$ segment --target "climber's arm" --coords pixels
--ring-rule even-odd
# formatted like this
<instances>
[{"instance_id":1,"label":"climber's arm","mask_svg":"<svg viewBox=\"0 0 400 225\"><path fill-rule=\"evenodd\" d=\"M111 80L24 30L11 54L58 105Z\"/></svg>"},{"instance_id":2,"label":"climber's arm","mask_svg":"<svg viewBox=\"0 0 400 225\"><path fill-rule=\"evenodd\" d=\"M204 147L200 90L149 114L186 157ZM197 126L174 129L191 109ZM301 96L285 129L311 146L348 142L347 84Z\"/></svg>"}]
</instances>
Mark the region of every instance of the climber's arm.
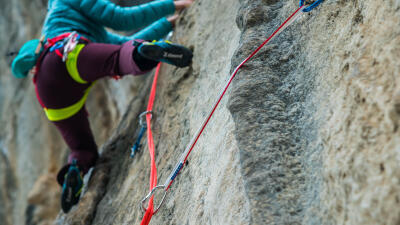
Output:
<instances>
[{"instance_id":1,"label":"climber's arm","mask_svg":"<svg viewBox=\"0 0 400 225\"><path fill-rule=\"evenodd\" d=\"M175 12L175 8L178 9L188 6L182 6L182 3L187 1L176 1L181 3L176 3L172 0L159 0L137 6L127 7L121 7L107 0L63 0L72 7L94 21L107 27L117 30L131 30L140 28L150 24L159 19Z\"/></svg>"},{"instance_id":2,"label":"climber's arm","mask_svg":"<svg viewBox=\"0 0 400 225\"><path fill-rule=\"evenodd\" d=\"M121 44L131 40L137 39L148 40L158 40L166 36L172 29L172 24L165 18L164 18L157 21L148 27L142 30L141 31L130 36L124 36L120 35L110 32L107 33L107 43L114 44Z\"/></svg>"},{"instance_id":3,"label":"climber's arm","mask_svg":"<svg viewBox=\"0 0 400 225\"><path fill-rule=\"evenodd\" d=\"M122 44L130 40L131 40L131 38L127 36L124 36L116 34L111 32L107 32L107 38L106 43L113 44Z\"/></svg>"},{"instance_id":4,"label":"climber's arm","mask_svg":"<svg viewBox=\"0 0 400 225\"><path fill-rule=\"evenodd\" d=\"M159 40L167 35L172 29L172 24L166 18L162 18L151 25L142 30L141 31L134 34L129 38L133 39L152 40Z\"/></svg>"}]
</instances>

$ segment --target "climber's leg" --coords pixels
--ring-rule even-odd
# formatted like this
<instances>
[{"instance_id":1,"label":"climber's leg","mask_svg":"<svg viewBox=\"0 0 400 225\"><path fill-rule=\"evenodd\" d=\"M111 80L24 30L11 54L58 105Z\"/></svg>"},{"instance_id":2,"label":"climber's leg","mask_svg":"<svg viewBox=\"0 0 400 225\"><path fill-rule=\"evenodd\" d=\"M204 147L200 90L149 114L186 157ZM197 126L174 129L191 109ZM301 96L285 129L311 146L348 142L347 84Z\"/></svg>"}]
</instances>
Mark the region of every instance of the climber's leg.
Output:
<instances>
[{"instance_id":1,"label":"climber's leg","mask_svg":"<svg viewBox=\"0 0 400 225\"><path fill-rule=\"evenodd\" d=\"M98 156L97 146L94 139L90 126L87 115L85 107L83 107L78 113L71 117L67 119L59 121L53 122L56 126L62 135L65 141L69 147L71 151L68 160L69 165L75 158L79 167L84 174L93 166L94 166Z\"/></svg>"},{"instance_id":2,"label":"climber's leg","mask_svg":"<svg viewBox=\"0 0 400 225\"><path fill-rule=\"evenodd\" d=\"M96 43L89 43L80 51L77 64L77 68L80 75L83 80L91 82L104 77L117 75L121 76L129 74L137 75L146 73L157 65L158 62L138 56L135 50L136 46L133 45L133 40L120 45Z\"/></svg>"},{"instance_id":3,"label":"climber's leg","mask_svg":"<svg viewBox=\"0 0 400 225\"><path fill-rule=\"evenodd\" d=\"M136 75L143 74L154 68L160 61L180 67L188 66L192 60L192 52L184 46L178 45L167 41L147 42L140 40L136 40L127 42L121 45L117 45L96 43L89 43L80 51L77 64L77 68L81 78L86 81L91 82L107 76L123 75L132 74Z\"/></svg>"},{"instance_id":4,"label":"climber's leg","mask_svg":"<svg viewBox=\"0 0 400 225\"><path fill-rule=\"evenodd\" d=\"M78 113L73 116L63 120L53 122L59 130L71 151L68 160L68 164L63 167L58 173L57 180L62 187L61 204L63 210L66 214L70 210L72 206L78 203L83 186L83 181L82 176L87 173L90 168L94 166L98 157L97 146L94 139L87 116L87 112L84 106Z\"/></svg>"}]
</instances>

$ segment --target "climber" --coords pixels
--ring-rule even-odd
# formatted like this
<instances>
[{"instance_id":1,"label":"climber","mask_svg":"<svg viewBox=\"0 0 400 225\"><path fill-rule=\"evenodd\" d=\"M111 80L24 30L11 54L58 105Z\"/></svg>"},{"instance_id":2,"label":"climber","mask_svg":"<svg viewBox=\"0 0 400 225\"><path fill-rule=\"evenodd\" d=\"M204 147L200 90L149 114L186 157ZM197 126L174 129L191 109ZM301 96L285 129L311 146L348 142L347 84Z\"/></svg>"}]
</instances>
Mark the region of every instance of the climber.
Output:
<instances>
[{"instance_id":1,"label":"climber","mask_svg":"<svg viewBox=\"0 0 400 225\"><path fill-rule=\"evenodd\" d=\"M68 158L68 163L58 172L57 179L62 187L61 207L66 214L72 206L78 203L83 185L82 176L87 173L90 168L94 166L98 157L98 150L89 123L85 106L85 102L90 89L96 80L106 77L123 76L127 74L141 75L154 68L160 61L180 67L187 67L192 61L192 52L183 46L166 41L150 41L159 40L171 30L179 14L172 15L176 11L189 7L194 0L158 0L138 6L122 7L105 0L48 0L48 10L42 31L42 35L47 39L27 41L22 47L12 64L12 73L19 78L26 77L31 70L34 74L34 80L37 98L49 120L57 127L71 151ZM116 30L127 31L136 29L149 26L130 36L122 36L106 31L105 26Z\"/></svg>"}]
</instances>

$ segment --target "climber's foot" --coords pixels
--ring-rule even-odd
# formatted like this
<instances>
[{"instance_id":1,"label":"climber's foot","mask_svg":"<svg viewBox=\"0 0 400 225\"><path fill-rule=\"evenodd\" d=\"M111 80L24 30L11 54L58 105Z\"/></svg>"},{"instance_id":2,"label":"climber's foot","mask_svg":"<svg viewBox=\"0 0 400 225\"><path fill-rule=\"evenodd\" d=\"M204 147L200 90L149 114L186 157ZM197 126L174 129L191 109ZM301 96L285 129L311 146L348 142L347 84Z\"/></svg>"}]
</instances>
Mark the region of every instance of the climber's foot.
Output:
<instances>
[{"instance_id":1,"label":"climber's foot","mask_svg":"<svg viewBox=\"0 0 400 225\"><path fill-rule=\"evenodd\" d=\"M61 207L64 212L64 213L68 213L72 207L73 206L79 202L80 195L83 187L83 181L81 173L77 165L75 159L72 164L69 167L68 171L65 176L65 178L63 183L61 201Z\"/></svg>"},{"instance_id":2,"label":"climber's foot","mask_svg":"<svg viewBox=\"0 0 400 225\"><path fill-rule=\"evenodd\" d=\"M192 61L193 56L192 51L185 47L177 44L174 44L168 41L155 41L151 42L143 42L138 48L138 53L142 56L146 58L151 60L163 62L180 67L185 67L189 65Z\"/></svg>"}]
</instances>

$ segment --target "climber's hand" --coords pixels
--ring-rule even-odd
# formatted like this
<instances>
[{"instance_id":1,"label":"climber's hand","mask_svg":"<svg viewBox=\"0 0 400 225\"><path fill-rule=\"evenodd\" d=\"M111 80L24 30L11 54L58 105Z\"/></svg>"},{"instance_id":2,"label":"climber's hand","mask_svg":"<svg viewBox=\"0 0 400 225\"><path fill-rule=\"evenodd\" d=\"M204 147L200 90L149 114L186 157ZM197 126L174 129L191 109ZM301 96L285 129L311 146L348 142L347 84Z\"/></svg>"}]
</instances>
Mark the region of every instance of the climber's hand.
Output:
<instances>
[{"instance_id":1,"label":"climber's hand","mask_svg":"<svg viewBox=\"0 0 400 225\"><path fill-rule=\"evenodd\" d=\"M175 14L171 16L166 19L171 23L174 28L175 24L175 23L179 15L177 14Z\"/></svg>"},{"instance_id":2,"label":"climber's hand","mask_svg":"<svg viewBox=\"0 0 400 225\"><path fill-rule=\"evenodd\" d=\"M188 7L192 4L194 0L177 0L179 1L174 1L175 8L176 10L180 10Z\"/></svg>"}]
</instances>

